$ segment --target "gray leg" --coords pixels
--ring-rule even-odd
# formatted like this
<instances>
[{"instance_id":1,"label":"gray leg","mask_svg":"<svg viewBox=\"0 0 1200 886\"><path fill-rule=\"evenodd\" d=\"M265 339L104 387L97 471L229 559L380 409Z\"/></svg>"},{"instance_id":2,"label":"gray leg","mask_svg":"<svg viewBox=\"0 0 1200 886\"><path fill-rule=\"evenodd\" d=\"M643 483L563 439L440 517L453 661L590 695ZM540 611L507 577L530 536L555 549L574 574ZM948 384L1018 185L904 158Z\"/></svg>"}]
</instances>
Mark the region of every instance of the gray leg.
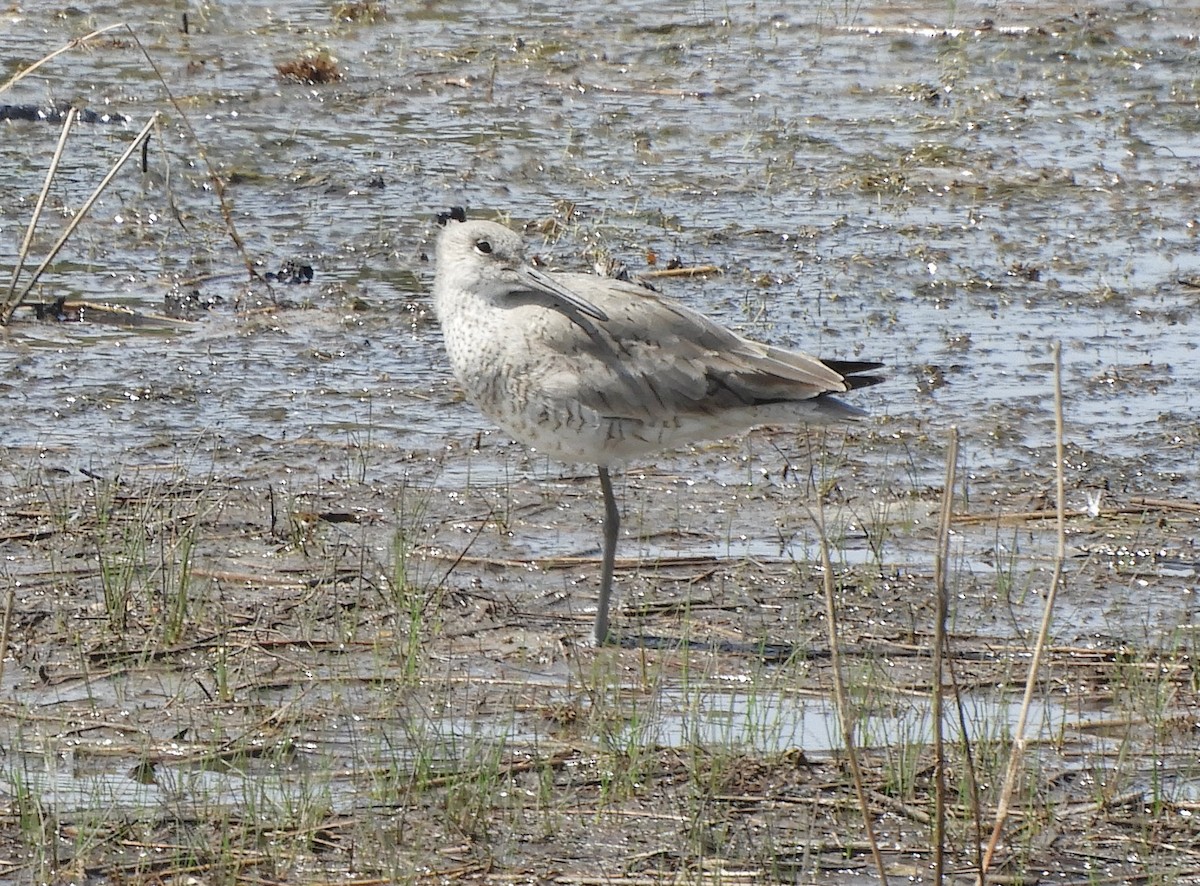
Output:
<instances>
[{"instance_id":1,"label":"gray leg","mask_svg":"<svg viewBox=\"0 0 1200 886\"><path fill-rule=\"evenodd\" d=\"M616 545L618 538L620 515L614 495L608 469L603 466L599 466L599 477L604 496L605 510L603 533L604 543L602 561L601 584L595 624L595 641L597 645L604 645L609 637L609 622L608 611L612 588Z\"/></svg>"}]
</instances>

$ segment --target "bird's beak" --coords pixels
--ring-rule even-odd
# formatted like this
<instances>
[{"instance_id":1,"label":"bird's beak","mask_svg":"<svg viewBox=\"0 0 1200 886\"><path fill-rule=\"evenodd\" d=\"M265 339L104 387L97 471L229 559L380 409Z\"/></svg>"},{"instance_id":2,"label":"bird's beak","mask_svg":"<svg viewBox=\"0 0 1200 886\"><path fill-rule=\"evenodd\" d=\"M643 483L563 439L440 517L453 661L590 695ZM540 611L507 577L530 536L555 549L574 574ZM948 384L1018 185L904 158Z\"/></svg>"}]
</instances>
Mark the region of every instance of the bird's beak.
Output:
<instances>
[{"instance_id":1,"label":"bird's beak","mask_svg":"<svg viewBox=\"0 0 1200 886\"><path fill-rule=\"evenodd\" d=\"M528 266L522 266L518 271L518 276L522 283L534 291L543 293L555 301L554 307L585 329L589 330L590 324L581 323L578 314L604 323L609 319L606 313L560 284L548 275Z\"/></svg>"}]
</instances>

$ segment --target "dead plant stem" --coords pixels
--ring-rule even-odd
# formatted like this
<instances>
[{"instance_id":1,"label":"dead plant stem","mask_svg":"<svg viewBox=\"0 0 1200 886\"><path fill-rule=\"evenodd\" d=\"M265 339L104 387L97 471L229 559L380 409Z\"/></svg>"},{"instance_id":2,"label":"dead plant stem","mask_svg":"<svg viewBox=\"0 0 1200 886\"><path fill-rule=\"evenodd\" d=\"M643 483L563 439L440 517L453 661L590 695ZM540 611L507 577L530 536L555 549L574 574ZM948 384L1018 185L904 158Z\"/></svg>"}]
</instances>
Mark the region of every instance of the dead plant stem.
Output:
<instances>
[{"instance_id":1,"label":"dead plant stem","mask_svg":"<svg viewBox=\"0 0 1200 886\"><path fill-rule=\"evenodd\" d=\"M836 705L842 736L866 835L882 886L887 886L888 880L884 863L875 834L858 756L849 699L843 675L840 654L840 643L832 566L825 524L823 502L818 496L817 511L813 518L819 530L830 654L830 663L833 677Z\"/></svg>"},{"instance_id":2,"label":"dead plant stem","mask_svg":"<svg viewBox=\"0 0 1200 886\"><path fill-rule=\"evenodd\" d=\"M7 656L9 638L12 616L15 603L15 584L10 586L5 603L2 626L0 624L0 682L2 682L5 668L4 663Z\"/></svg>"},{"instance_id":3,"label":"dead plant stem","mask_svg":"<svg viewBox=\"0 0 1200 886\"><path fill-rule=\"evenodd\" d=\"M258 278L257 272L234 222L232 210L226 197L225 183L211 161L191 123L188 115L172 93L165 78L155 62L131 26L126 25L131 36L152 69L168 99L179 115L181 122L191 139L201 160L204 164L218 201L227 232L251 277Z\"/></svg>"},{"instance_id":4,"label":"dead plant stem","mask_svg":"<svg viewBox=\"0 0 1200 886\"><path fill-rule=\"evenodd\" d=\"M0 316L0 325L7 325L12 313L16 306L13 297L20 274L24 267L37 225L42 213L49 192L64 151L71 127L77 115L77 108L71 107L66 114L55 150L52 156L41 191L35 204L32 214L19 250L11 281Z\"/></svg>"},{"instance_id":5,"label":"dead plant stem","mask_svg":"<svg viewBox=\"0 0 1200 886\"><path fill-rule=\"evenodd\" d=\"M933 730L935 788L933 826L934 864L934 882L941 885L944 881L945 861L945 810L946 806L945 753L943 722L944 659L947 653L948 573L949 548L959 439L957 426L950 426L943 494L938 530L938 544L935 561L935 590L936 594L933 651L931 714Z\"/></svg>"},{"instance_id":6,"label":"dead plant stem","mask_svg":"<svg viewBox=\"0 0 1200 886\"><path fill-rule=\"evenodd\" d=\"M1015 728L1014 740L1002 789L999 797L994 825L976 883L986 886L987 874L1003 831L1015 789L1027 742L1025 731L1043 653L1047 645L1056 596L1061 584L1066 551L1065 530L1065 467L1064 424L1061 371L1061 342L1056 342L1053 351L1055 393L1057 525L1057 548L1052 577L1044 606L1042 621L1029 666L1024 696Z\"/></svg>"},{"instance_id":7,"label":"dead plant stem","mask_svg":"<svg viewBox=\"0 0 1200 886\"><path fill-rule=\"evenodd\" d=\"M40 67L62 54L85 44L92 39L111 30L125 26L123 22L103 27L80 38L74 39L58 49L50 53L30 66L19 71L7 81L0 86L0 93L4 92L17 82L33 73Z\"/></svg>"},{"instance_id":8,"label":"dead plant stem","mask_svg":"<svg viewBox=\"0 0 1200 886\"><path fill-rule=\"evenodd\" d=\"M5 325L12 314L36 284L41 275L54 259L76 229L86 217L103 192L124 165L139 147L142 141L154 126L158 118L158 112L154 112L150 119L106 174L80 209L71 220L42 262L33 273L31 278L15 299L10 298L4 307L4 313L0 318Z\"/></svg>"}]
</instances>

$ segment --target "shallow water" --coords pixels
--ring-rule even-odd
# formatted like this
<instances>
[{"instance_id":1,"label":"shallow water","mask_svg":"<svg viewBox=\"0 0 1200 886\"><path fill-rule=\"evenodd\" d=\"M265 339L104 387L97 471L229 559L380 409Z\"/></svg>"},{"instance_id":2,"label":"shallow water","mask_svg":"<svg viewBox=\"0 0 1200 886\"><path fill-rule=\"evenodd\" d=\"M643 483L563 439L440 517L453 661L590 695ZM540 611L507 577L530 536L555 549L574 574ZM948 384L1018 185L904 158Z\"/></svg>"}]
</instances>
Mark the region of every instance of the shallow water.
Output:
<instances>
[{"instance_id":1,"label":"shallow water","mask_svg":"<svg viewBox=\"0 0 1200 886\"><path fill-rule=\"evenodd\" d=\"M497 5L468 37L457 4L398 10L376 24L333 23L324 4L293 6L285 16L253 3L239 7L238 24L216 7L192 17L188 36L172 21L144 22L140 4L43 22L34 14L9 16L15 59L33 59L89 27L129 17L187 109L205 150L227 177L236 225L265 272L294 257L315 266L314 286L276 288L275 297L316 308L234 321L225 308L172 335L18 326L8 336L3 392L15 419L7 446L69 450L74 461L126 458L167 434L190 448L209 433L229 442L308 436L343 444L347 427L370 425L401 448L428 449L487 425L468 407L444 409L451 392L425 299L432 214L451 203L526 220L561 219L568 233L537 251L575 268L585 248L603 248L640 271L646 252L724 267L723 277L668 285L670 292L758 336L828 354L886 359L894 381L858 399L907 426L962 425L976 457L1020 463L1050 440L1048 346L1062 339L1069 415L1081 444L1130 457L1187 432L1196 409L1195 290L1179 281L1200 275L1193 196L1196 9L1005 14L983 7L866 7L850 20L827 8L804 14L783 4L676 11L635 3L574 17L557 6ZM38 289L42 300L64 295L158 311L174 280L213 270L235 276L198 286L203 296L269 304L263 287L245 288L197 156L172 113L145 176L126 171ZM64 96L129 114L129 126L79 128L55 196L72 206L150 109L167 109L160 87L126 34L88 54L74 52L8 91L5 101L43 102ZM14 254L56 127L12 122L0 149L17 186L0 217L5 252ZM328 48L346 70L343 81L318 87L280 81L272 65L310 42ZM1195 458L1182 452L1173 461L1194 494ZM979 440L995 426L1013 437L999 450ZM173 223L167 191L190 228ZM972 30L990 16L998 28Z\"/></svg>"},{"instance_id":2,"label":"shallow water","mask_svg":"<svg viewBox=\"0 0 1200 886\"><path fill-rule=\"evenodd\" d=\"M20 502L31 477L216 477L234 489L351 498L386 531L396 517L388 490L418 488L436 502L419 530L430 576L449 568L454 589L532 602L534 631L587 630L595 563L557 568L550 557L596 554L596 483L509 442L460 397L449 375L428 300L435 214L454 204L528 228L532 251L556 268L578 270L610 255L636 273L671 260L720 266L720 276L660 282L661 288L755 337L833 357L885 360L890 381L853 397L872 414L847 440L775 433L690 448L629 469L619 483L627 521L620 556L667 563L621 571L620 592L632 609L696 598L738 613L729 620L749 638L785 626L803 641L817 605L803 580L819 557L811 490L828 488L837 566L879 578L846 605L880 636L902 635L926 616L915 595L928 593L948 428L962 431L958 508L973 514L1037 510L1053 504L1053 343L1062 342L1070 507L1200 499L1197 163L1200 158L1200 4L1112 5L1086 12L1067 5L702 3L392 3L379 21L335 22L326 3L196 5L187 35L161 5L118 0L102 7L3 12L4 77L97 26L130 21L197 133L195 143L129 34L117 31L51 62L0 95L0 103L73 102L130 116L128 125L76 127L31 254L35 263L152 111L164 113L143 172L127 166L33 292L32 301L87 300L160 316L170 301L192 300L191 318L127 329L100 322L38 322L23 308L0 340L0 461L5 507ZM1155 647L1195 628L1196 541L1185 524L1150 515L1139 528L1100 514L1072 523L1069 592L1061 603L1063 644ZM958 526L950 550L961 581L956 630L1001 643L1027 641L1036 625L1055 541L1042 524ZM713 691L701 710L667 678L646 743L836 747L829 700L790 706L781 695ZM12 266L59 131L53 124L0 122L0 162L9 191L0 208L0 266ZM20 775L19 758L8 779L31 778L64 809L110 789L122 804L157 803L158 793L92 768L80 784L66 765ZM205 174L202 151L225 179L230 213L255 268L264 275L291 260L315 269L311 285L251 283ZM323 86L282 81L274 65L312 46L329 50L346 76ZM221 548L232 569L265 570L276 554L239 539ZM926 734L904 715L879 726L880 742ZM488 721L431 716L417 723L458 735ZM482 658L558 647L518 636ZM44 564L11 556L4 575L18 583ZM45 689L10 675L13 696L44 703ZM240 787L206 771L204 791L225 799ZM706 560L697 566L676 581L671 558ZM981 718L1012 722L1006 697ZM464 553L526 568L455 562ZM556 693L574 679L550 664Z\"/></svg>"}]
</instances>

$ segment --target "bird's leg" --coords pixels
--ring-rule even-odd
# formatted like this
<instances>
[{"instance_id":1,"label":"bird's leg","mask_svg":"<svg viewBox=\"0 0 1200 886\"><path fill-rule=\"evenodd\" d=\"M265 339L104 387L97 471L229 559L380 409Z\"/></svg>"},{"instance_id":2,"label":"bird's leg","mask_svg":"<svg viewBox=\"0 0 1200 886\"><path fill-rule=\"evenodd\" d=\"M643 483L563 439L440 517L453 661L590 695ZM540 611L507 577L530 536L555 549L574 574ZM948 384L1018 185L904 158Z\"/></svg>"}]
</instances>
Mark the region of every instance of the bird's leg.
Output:
<instances>
[{"instance_id":1,"label":"bird's leg","mask_svg":"<svg viewBox=\"0 0 1200 886\"><path fill-rule=\"evenodd\" d=\"M597 645L605 645L609 636L609 622L608 611L612 587L616 546L618 538L620 516L607 467L599 466L599 477L604 496L605 512L603 531L604 546L602 560L601 583L595 626L595 641Z\"/></svg>"}]
</instances>

